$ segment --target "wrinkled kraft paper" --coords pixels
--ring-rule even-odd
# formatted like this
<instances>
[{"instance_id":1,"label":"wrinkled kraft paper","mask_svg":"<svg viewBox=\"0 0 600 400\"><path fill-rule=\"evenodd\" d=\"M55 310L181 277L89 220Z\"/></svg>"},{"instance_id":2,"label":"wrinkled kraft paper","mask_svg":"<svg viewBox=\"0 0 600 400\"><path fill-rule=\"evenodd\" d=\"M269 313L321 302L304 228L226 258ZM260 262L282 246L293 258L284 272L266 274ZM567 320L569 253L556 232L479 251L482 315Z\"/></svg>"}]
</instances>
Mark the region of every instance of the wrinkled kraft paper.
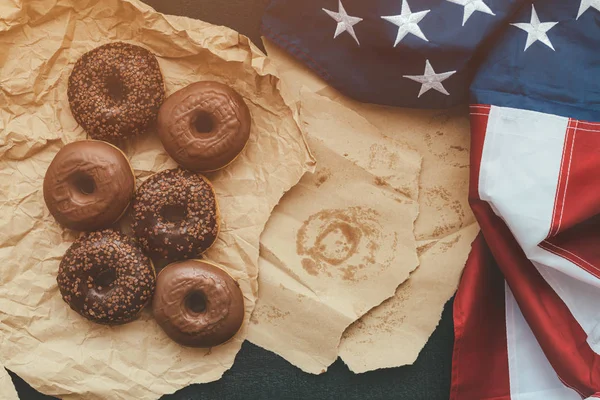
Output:
<instances>
[{"instance_id":1,"label":"wrinkled kraft paper","mask_svg":"<svg viewBox=\"0 0 600 400\"><path fill-rule=\"evenodd\" d=\"M18 400L19 398L12 381L10 377L2 365L0 363L0 400Z\"/></svg>"},{"instance_id":2,"label":"wrinkled kraft paper","mask_svg":"<svg viewBox=\"0 0 600 400\"><path fill-rule=\"evenodd\" d=\"M283 194L314 166L314 161L290 109L279 94L278 85L267 60L246 38L229 29L185 18L165 16L134 0L45 0L0 3L0 253L0 361L42 392L64 398L99 399L154 399L190 384L216 380L230 367L245 337L258 291L257 279L260 234L272 210ZM246 317L242 330L231 342L209 350L184 348L171 341L158 326L147 308L136 322L116 327L96 325L77 315L61 299L56 283L58 263L78 233L62 229L49 214L43 202L42 182L47 167L62 145L87 137L71 116L66 94L67 80L74 63L84 52L115 39L142 45L156 54L165 79L167 95L197 80L216 80L233 86L247 101L253 120L250 141L241 156L225 170L207 175L214 184L220 204L222 223L220 238L206 255L208 259L223 265L239 282L245 297ZM153 131L132 141L123 149L130 159L139 184L151 174L176 165L164 151Z\"/></svg>"},{"instance_id":3,"label":"wrinkled kraft paper","mask_svg":"<svg viewBox=\"0 0 600 400\"><path fill-rule=\"evenodd\" d=\"M317 160L316 173L305 175L298 185L286 194L272 215L262 236L259 280L260 294L252 319L253 327L249 340L274 350L307 372L316 373L324 372L338 357L337 347L345 329L369 310L394 294L396 289L418 265L417 247L413 232L413 224L418 214L418 180L421 167L421 158L418 153L380 134L376 128L355 113L321 96L306 93L299 114L303 128L307 131L310 148Z\"/></svg>"},{"instance_id":4,"label":"wrinkled kraft paper","mask_svg":"<svg viewBox=\"0 0 600 400\"><path fill-rule=\"evenodd\" d=\"M417 151L423 158L418 197L419 215L414 227L414 235L418 248L419 266L405 283L399 286L394 295L350 326L339 341L338 330L348 320L313 302L310 316L304 302L287 301L303 287L292 288L292 282L303 269L289 243L276 246L268 239L292 223L301 224L303 215L286 213L284 208L291 196L286 196L275 210L261 239L260 279L261 293L250 327L249 340L279 354L303 370L318 373L326 370L317 368L318 364L327 365L337 353L355 373L413 363L437 325L444 305L455 291L472 242L479 230L468 205L469 149L468 110L458 109L444 111L410 110L363 104L346 98L331 88L308 69L266 39L265 44L269 58L277 67L282 83L282 95L298 115L319 115L327 111L331 120L347 121L361 121L360 125L339 125L345 129L331 128L327 133L329 143L350 143L362 136L376 137L383 135ZM334 185L319 196L348 198L353 200L362 194L348 184L346 194L341 194ZM348 147L347 158L357 161L365 159L364 148L357 146ZM303 123L308 138L321 135L319 124ZM301 314L307 326L310 321L310 333L298 328L300 324L294 317ZM408 176L387 183L392 187L400 185ZM404 218L399 230L412 224L411 218ZM284 255L273 264L270 254ZM334 303L347 297L327 298L328 303ZM305 176L302 181L319 180L318 174L312 178ZM405 266L398 261L394 267L405 271ZM369 297L371 293L358 292L357 297ZM300 191L309 185L301 185L293 190Z\"/></svg>"}]
</instances>

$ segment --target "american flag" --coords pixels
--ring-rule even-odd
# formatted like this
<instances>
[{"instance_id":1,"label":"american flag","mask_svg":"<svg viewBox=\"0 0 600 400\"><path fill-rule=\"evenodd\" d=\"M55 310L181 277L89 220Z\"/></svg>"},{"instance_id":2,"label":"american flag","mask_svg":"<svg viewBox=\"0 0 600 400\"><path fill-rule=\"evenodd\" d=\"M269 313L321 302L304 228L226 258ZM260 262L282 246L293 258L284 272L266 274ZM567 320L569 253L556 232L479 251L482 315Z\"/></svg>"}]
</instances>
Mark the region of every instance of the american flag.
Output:
<instances>
[{"instance_id":1,"label":"american flag","mask_svg":"<svg viewBox=\"0 0 600 400\"><path fill-rule=\"evenodd\" d=\"M470 200L482 232L474 244L454 304L455 338L451 400L507 399L536 400L600 398L600 0L276 0L272 0L263 21L263 34L304 62L333 86L350 97L366 102L405 107L442 108L470 102L472 138Z\"/></svg>"}]
</instances>

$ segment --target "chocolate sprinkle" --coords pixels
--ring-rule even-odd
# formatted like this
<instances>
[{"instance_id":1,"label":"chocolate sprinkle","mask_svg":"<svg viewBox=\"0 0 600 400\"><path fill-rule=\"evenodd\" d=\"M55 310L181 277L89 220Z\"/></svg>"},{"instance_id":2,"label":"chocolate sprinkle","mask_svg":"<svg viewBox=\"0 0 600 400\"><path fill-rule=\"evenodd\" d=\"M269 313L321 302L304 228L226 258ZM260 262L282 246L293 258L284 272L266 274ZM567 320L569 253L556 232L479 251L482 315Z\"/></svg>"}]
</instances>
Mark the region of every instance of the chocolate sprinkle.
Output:
<instances>
[{"instance_id":1,"label":"chocolate sprinkle","mask_svg":"<svg viewBox=\"0 0 600 400\"><path fill-rule=\"evenodd\" d=\"M178 168L160 172L150 177L140 188L137 192L133 203L133 219L132 228L144 250L154 258L173 261L193 258L197 258L215 242L219 231L218 208L214 191L207 179L202 176L183 169Z\"/></svg>"},{"instance_id":2,"label":"chocolate sprinkle","mask_svg":"<svg viewBox=\"0 0 600 400\"><path fill-rule=\"evenodd\" d=\"M135 136L144 132L156 121L159 109L165 97L163 79L157 59L152 53L141 47L121 42L115 42L101 46L86 53L77 61L69 78L68 87L68 99L74 118L92 138L115 143L124 138Z\"/></svg>"},{"instance_id":3,"label":"chocolate sprinkle","mask_svg":"<svg viewBox=\"0 0 600 400\"><path fill-rule=\"evenodd\" d=\"M135 319L152 297L155 287L155 271L149 259L133 239L111 229L84 234L70 246L60 264L57 279L59 289L63 299L72 309L91 321L104 324L123 324Z\"/></svg>"}]
</instances>

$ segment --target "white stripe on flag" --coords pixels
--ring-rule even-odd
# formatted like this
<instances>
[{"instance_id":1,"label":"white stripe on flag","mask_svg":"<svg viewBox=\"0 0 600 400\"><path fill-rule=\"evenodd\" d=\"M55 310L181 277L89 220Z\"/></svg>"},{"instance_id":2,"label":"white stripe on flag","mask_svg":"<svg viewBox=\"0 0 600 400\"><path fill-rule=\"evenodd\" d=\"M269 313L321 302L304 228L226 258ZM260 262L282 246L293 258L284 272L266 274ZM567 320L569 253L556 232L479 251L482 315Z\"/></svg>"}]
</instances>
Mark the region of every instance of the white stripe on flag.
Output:
<instances>
[{"instance_id":1,"label":"white stripe on flag","mask_svg":"<svg viewBox=\"0 0 600 400\"><path fill-rule=\"evenodd\" d=\"M491 204L495 212L504 220L523 249L531 249L545 239L549 232L554 206L568 119L530 111L492 106L489 116L482 157L479 184L479 194L481 199Z\"/></svg>"},{"instance_id":2,"label":"white stripe on flag","mask_svg":"<svg viewBox=\"0 0 600 400\"><path fill-rule=\"evenodd\" d=\"M598 310L598 304L600 304L600 290L596 287L578 280L555 269L547 267L536 262L532 262L536 267L544 279L548 282L555 292L559 295L574 317L588 336L587 341L593 351L600 355L600 314Z\"/></svg>"}]
</instances>

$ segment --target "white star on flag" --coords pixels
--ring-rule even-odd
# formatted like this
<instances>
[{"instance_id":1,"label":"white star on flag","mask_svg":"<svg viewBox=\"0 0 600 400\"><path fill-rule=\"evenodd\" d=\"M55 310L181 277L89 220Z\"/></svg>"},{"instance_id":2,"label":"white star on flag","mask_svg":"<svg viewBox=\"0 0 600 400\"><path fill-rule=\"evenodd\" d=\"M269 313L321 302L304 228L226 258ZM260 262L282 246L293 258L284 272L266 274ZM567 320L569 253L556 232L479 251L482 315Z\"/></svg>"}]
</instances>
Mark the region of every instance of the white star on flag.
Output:
<instances>
[{"instance_id":1,"label":"white star on flag","mask_svg":"<svg viewBox=\"0 0 600 400\"><path fill-rule=\"evenodd\" d=\"M413 13L410 9L407 0L403 0L402 4L401 13L400 15L390 16L382 16L381 18L390 22L399 27L399 28L394 47L409 33L410 33L428 42L428 40L421 30L418 24L431 10L426 10Z\"/></svg>"},{"instance_id":2,"label":"white star on flag","mask_svg":"<svg viewBox=\"0 0 600 400\"><path fill-rule=\"evenodd\" d=\"M578 12L577 19L590 8L592 7L599 11L600 11L600 0L581 0L580 7Z\"/></svg>"},{"instance_id":3,"label":"white star on flag","mask_svg":"<svg viewBox=\"0 0 600 400\"><path fill-rule=\"evenodd\" d=\"M426 60L425 70L423 75L406 75L402 76L422 84L418 97L419 97L431 89L435 90L446 95L449 95L449 93L444 87L441 82L445 81L447 79L451 76L457 72L455 71L451 71L437 74L433 69L429 61L430 60Z\"/></svg>"},{"instance_id":4,"label":"white star on flag","mask_svg":"<svg viewBox=\"0 0 600 400\"><path fill-rule=\"evenodd\" d=\"M334 35L334 39L338 37L342 32L348 32L360 47L360 43L355 32L353 27L364 19L348 15L343 5L341 0L339 0L338 12L334 12L323 8L324 13L325 12L332 18L337 22L337 27Z\"/></svg>"},{"instance_id":5,"label":"white star on flag","mask_svg":"<svg viewBox=\"0 0 600 400\"><path fill-rule=\"evenodd\" d=\"M547 35L547 32L555 26L559 22L540 22L539 18L536 12L534 5L532 5L532 14L530 23L516 23L510 24L528 33L527 38L526 45L524 51L526 51L531 45L537 41L541 42L553 50L555 50L550 40Z\"/></svg>"},{"instance_id":6,"label":"white star on flag","mask_svg":"<svg viewBox=\"0 0 600 400\"><path fill-rule=\"evenodd\" d=\"M446 0L459 5L464 6L464 12L462 25L464 26L468 20L475 11L479 11L491 15L495 15L489 7L481 0Z\"/></svg>"}]
</instances>

